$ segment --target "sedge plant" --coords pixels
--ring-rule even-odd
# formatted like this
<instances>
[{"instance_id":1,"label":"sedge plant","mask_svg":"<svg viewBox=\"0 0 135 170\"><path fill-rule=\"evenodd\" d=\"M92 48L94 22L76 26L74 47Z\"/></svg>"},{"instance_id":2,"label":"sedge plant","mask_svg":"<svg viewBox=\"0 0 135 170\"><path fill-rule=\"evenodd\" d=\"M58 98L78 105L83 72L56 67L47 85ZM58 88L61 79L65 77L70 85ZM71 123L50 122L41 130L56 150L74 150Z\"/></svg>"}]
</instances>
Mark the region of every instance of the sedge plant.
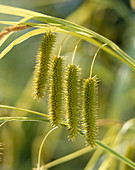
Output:
<instances>
[{"instance_id":1,"label":"sedge plant","mask_svg":"<svg viewBox=\"0 0 135 170\"><path fill-rule=\"evenodd\" d=\"M19 8L2 5L0 5L0 13L19 16L24 18L17 22L13 21L0 21L1 24L5 24L9 26L0 33L0 45L7 41L14 32L18 32L25 29L29 29L27 32L14 40L0 53L0 59L2 59L14 46L19 44L33 36L41 34L45 34L38 53L37 64L35 68L34 84L34 97L39 99L43 97L50 101L48 102L49 108L48 113L44 113L28 109L5 105L0 105L0 109L7 109L19 111L23 113L27 111L28 115L20 116L9 115L0 117L0 127L4 128L6 123L16 121L41 122L47 122L52 124L51 129L43 139L39 148L37 165L39 165L33 169L47 169L74 159L85 154L94 152L85 168L88 169L95 166L98 161L102 162L101 167L104 169L109 166L110 161L115 158L119 160L123 163L132 168L135 169L135 162L131 160L122 154L121 154L119 150L117 151L115 146L120 144L123 138L123 134L127 132L127 136L131 139L132 135L128 133L127 127L133 131L134 131L135 120L134 119L130 122L122 122L110 120L101 120L96 118L97 110L98 106L97 81L96 75L92 77L95 59L100 49L101 49L128 66L134 71L135 67L135 60L129 56L115 44L110 40L99 34L91 30L66 20L23 9ZM82 88L78 75L78 67L73 63L74 59L74 54L72 58L72 63L68 63L65 58L58 55L53 56L51 50L52 50L56 35L61 33L79 38L88 42L97 47L98 49L94 56L93 60L91 64L90 77L85 79ZM63 127L68 130L70 140L71 139L77 141L77 134L84 138L84 148L58 159L52 161L48 163L41 165L41 151L43 151L43 145L50 133L58 127L58 129ZM102 126L111 126L115 124L119 127L115 129L111 128L109 130L111 133L107 132L103 141L97 139L97 126L102 129ZM103 162L100 158L104 150L110 155L114 157L106 158ZM67 70L63 69L63 65L64 61L67 65ZM82 95L79 99L80 93L77 92L80 87ZM44 93L47 87L49 95ZM78 105L80 99L82 103L80 108ZM66 96L66 100L62 99L62 95ZM88 145L89 146L85 147L85 139ZM63 84L65 84L66 90L64 90ZM63 115L64 119L60 119L61 115ZM81 111L82 115L77 114ZM112 147L108 146L111 142ZM96 158L95 154L100 156ZM34 23L30 21L34 19ZM66 106L64 109L64 101ZM44 132L42 128L40 132ZM109 136L112 132L112 137ZM117 138L112 138L117 135Z\"/></svg>"}]
</instances>

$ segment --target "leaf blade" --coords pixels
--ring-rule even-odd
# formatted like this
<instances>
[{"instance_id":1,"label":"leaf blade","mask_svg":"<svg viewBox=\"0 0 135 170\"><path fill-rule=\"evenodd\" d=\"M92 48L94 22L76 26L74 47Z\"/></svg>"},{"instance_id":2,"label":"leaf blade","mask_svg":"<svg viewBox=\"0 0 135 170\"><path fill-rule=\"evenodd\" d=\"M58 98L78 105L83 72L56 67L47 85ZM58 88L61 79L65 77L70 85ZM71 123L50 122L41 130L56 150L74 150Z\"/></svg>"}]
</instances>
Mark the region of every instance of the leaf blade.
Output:
<instances>
[{"instance_id":1,"label":"leaf blade","mask_svg":"<svg viewBox=\"0 0 135 170\"><path fill-rule=\"evenodd\" d=\"M81 38L89 42L98 47L102 46L101 45L106 43L109 47L106 46L102 48L103 50L120 60L132 67L134 70L135 68L135 60L129 56L115 44L113 42L99 34L93 31L78 25L69 21L46 15L28 10L14 7L4 5L0 5L0 13L10 14L11 15L15 15L23 17L29 17L29 19L32 19L46 23L53 24L55 24L55 27L60 29L59 30L58 32L70 32L71 35ZM23 22L22 24L24 24ZM57 30L56 31L57 33Z\"/></svg>"}]
</instances>

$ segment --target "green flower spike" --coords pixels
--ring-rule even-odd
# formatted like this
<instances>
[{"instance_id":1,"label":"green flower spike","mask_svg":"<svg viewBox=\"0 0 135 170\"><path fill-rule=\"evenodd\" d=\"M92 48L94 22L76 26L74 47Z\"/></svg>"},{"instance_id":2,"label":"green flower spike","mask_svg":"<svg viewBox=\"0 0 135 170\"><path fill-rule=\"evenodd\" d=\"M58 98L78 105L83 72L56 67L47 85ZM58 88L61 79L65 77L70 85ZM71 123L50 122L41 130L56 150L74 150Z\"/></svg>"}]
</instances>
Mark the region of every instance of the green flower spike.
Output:
<instances>
[{"instance_id":1,"label":"green flower spike","mask_svg":"<svg viewBox=\"0 0 135 170\"><path fill-rule=\"evenodd\" d=\"M63 86L63 67L64 59L61 57L55 56L52 61L52 65L51 76L50 80L51 82L49 94L49 109L50 119L52 126L56 127L56 125L57 127L60 121L60 117L62 110L62 102Z\"/></svg>"},{"instance_id":2,"label":"green flower spike","mask_svg":"<svg viewBox=\"0 0 135 170\"><path fill-rule=\"evenodd\" d=\"M72 140L74 140L77 135L78 120L76 119L78 119L79 103L79 81L78 76L79 70L78 66L72 65L74 64L70 64L67 69L66 82L66 97L67 101L66 99L67 113L67 122L68 126L69 138Z\"/></svg>"},{"instance_id":3,"label":"green flower spike","mask_svg":"<svg viewBox=\"0 0 135 170\"><path fill-rule=\"evenodd\" d=\"M95 76L91 78L89 78L84 80L84 107L83 105L84 109L83 113L84 119L84 128L86 139L88 143L89 144L90 144L93 149L95 146L95 142L97 134L97 129L96 120L98 99L98 95L97 80L96 76Z\"/></svg>"},{"instance_id":4,"label":"green flower spike","mask_svg":"<svg viewBox=\"0 0 135 170\"><path fill-rule=\"evenodd\" d=\"M49 32L43 37L42 42L40 48L39 47L39 52L37 56L35 69L34 76L34 98L36 98L37 96L38 99L43 98L44 93L47 83L48 78L48 74L49 66L51 58L51 53L54 45L55 39L55 33Z\"/></svg>"}]
</instances>

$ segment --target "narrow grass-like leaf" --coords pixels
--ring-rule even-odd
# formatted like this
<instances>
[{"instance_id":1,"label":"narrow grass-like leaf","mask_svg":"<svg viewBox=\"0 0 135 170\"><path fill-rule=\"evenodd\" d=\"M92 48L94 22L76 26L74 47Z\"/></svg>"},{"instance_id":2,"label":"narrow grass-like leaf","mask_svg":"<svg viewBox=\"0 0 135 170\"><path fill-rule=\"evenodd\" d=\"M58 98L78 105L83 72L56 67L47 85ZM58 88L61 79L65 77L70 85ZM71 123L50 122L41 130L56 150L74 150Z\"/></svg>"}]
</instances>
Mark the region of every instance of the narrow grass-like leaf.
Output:
<instances>
[{"instance_id":1,"label":"narrow grass-like leaf","mask_svg":"<svg viewBox=\"0 0 135 170\"><path fill-rule=\"evenodd\" d=\"M48 118L48 115L43 113L38 112L26 109L16 107L5 105L0 105L0 108L6 108L7 109L19 111L26 112L37 115L42 116L46 118ZM1 121L1 116L0 119Z\"/></svg>"},{"instance_id":2,"label":"narrow grass-like leaf","mask_svg":"<svg viewBox=\"0 0 135 170\"><path fill-rule=\"evenodd\" d=\"M0 21L0 24L9 25L16 25L17 24L18 26L18 22L8 21Z\"/></svg>"},{"instance_id":3,"label":"narrow grass-like leaf","mask_svg":"<svg viewBox=\"0 0 135 170\"><path fill-rule=\"evenodd\" d=\"M20 121L35 121L44 122L48 122L48 119L43 118L29 117L0 117L0 122L3 122L1 123L6 122Z\"/></svg>"},{"instance_id":4,"label":"narrow grass-like leaf","mask_svg":"<svg viewBox=\"0 0 135 170\"><path fill-rule=\"evenodd\" d=\"M49 32L42 38L42 42L40 47L39 50L36 61L36 63L34 75L34 98L36 98L37 96L38 99L43 98L44 93L48 79L49 64L50 64L52 48L53 48L55 40L55 33Z\"/></svg>"},{"instance_id":5,"label":"narrow grass-like leaf","mask_svg":"<svg viewBox=\"0 0 135 170\"><path fill-rule=\"evenodd\" d=\"M90 159L88 163L84 169L85 170L87 170L92 169L92 170L96 167L97 167L98 162L100 162L100 158L101 158L103 162L102 156L107 154L103 152L105 151L101 148L99 147L98 146ZM116 128L116 126L118 127L117 125L115 126L113 126L110 128L108 130L104 136L104 138L102 140L103 143L105 143L111 147L113 147L116 136L120 128L120 127L118 128ZM106 159L105 155L104 158L105 159ZM99 121L99 120L100 119L96 120ZM107 121L108 120L104 121L107 122ZM110 135L111 133L111 137Z\"/></svg>"},{"instance_id":6,"label":"narrow grass-like leaf","mask_svg":"<svg viewBox=\"0 0 135 170\"><path fill-rule=\"evenodd\" d=\"M46 168L50 168L51 167L65 162L71 160L84 154L90 151L90 146L87 147L82 149L72 154L68 155L64 157L49 163L43 166L42 165L42 169ZM126 164L133 168L134 170L135 168L135 163L127 158L123 156L114 150L112 149L108 146L97 140L96 139L96 144L113 155L115 156ZM0 117L0 122L7 121L48 121L48 119L44 119L32 117ZM79 131L79 132L81 135L83 134ZM62 122L63 126L65 126L64 123L63 124Z\"/></svg>"},{"instance_id":7,"label":"narrow grass-like leaf","mask_svg":"<svg viewBox=\"0 0 135 170\"><path fill-rule=\"evenodd\" d=\"M15 15L23 17L38 16L36 15L40 16L44 16L44 15L37 12L32 11L28 10L15 7L13 7L5 5L0 4L0 13L8 14L13 15Z\"/></svg>"},{"instance_id":8,"label":"narrow grass-like leaf","mask_svg":"<svg viewBox=\"0 0 135 170\"><path fill-rule=\"evenodd\" d=\"M131 144L127 147L125 155L126 157L132 160L134 160L135 154L135 142L133 143L129 143ZM120 170L131 170L131 168L127 165L125 163L121 162L120 166Z\"/></svg>"},{"instance_id":9,"label":"narrow grass-like leaf","mask_svg":"<svg viewBox=\"0 0 135 170\"><path fill-rule=\"evenodd\" d=\"M27 33L23 35L16 39L3 50L0 54L0 59L10 51L15 45L19 44L24 41L33 36L40 34L42 34L48 31L48 28L42 28L38 29L30 31Z\"/></svg>"},{"instance_id":10,"label":"narrow grass-like leaf","mask_svg":"<svg viewBox=\"0 0 135 170\"><path fill-rule=\"evenodd\" d=\"M33 17L33 19L43 22L53 24L60 24L56 27L58 27L64 30L70 31L70 35L76 36L82 39L86 40L94 45L95 45L99 47L103 44L107 44L107 46L104 46L102 49L119 59L123 61L131 66L135 69L135 60L130 57L115 44L113 42L99 34L93 31L86 28L80 26L69 21L61 19L59 19L55 17L46 16L44 17Z\"/></svg>"},{"instance_id":11,"label":"narrow grass-like leaf","mask_svg":"<svg viewBox=\"0 0 135 170\"><path fill-rule=\"evenodd\" d=\"M29 17L26 17L22 19L18 22L4 21L0 21L0 24L12 25L16 26L14 25L19 25L19 24L27 21L28 19L29 21ZM0 46L6 41L11 34L13 34L13 32L8 33L10 34L5 35L2 39L1 41L0 39Z\"/></svg>"},{"instance_id":12,"label":"narrow grass-like leaf","mask_svg":"<svg viewBox=\"0 0 135 170\"><path fill-rule=\"evenodd\" d=\"M114 150L112 149L108 146L97 140L96 139L96 144L101 147L105 150L112 154L122 161L126 164L133 168L134 170L135 168L135 162L131 161L131 160L123 156Z\"/></svg>"},{"instance_id":13,"label":"narrow grass-like leaf","mask_svg":"<svg viewBox=\"0 0 135 170\"><path fill-rule=\"evenodd\" d=\"M97 95L97 79L95 75L94 77L86 79L84 82L84 104L83 109L84 109L83 113L84 119L84 128L86 139L88 143L89 144L90 144L93 149L95 146L95 142L97 134L96 115L97 117L97 104L98 100Z\"/></svg>"},{"instance_id":14,"label":"narrow grass-like leaf","mask_svg":"<svg viewBox=\"0 0 135 170\"><path fill-rule=\"evenodd\" d=\"M66 82L66 97L67 101L66 99L67 113L67 120L69 136L70 139L74 140L77 134L78 122L79 103L79 80L78 76L79 70L78 66L76 66L72 64L70 64L67 69Z\"/></svg>"},{"instance_id":15,"label":"narrow grass-like leaf","mask_svg":"<svg viewBox=\"0 0 135 170\"><path fill-rule=\"evenodd\" d=\"M99 47L103 44L107 44L108 46L103 47L103 51L104 50L110 54L123 61L135 69L135 60L130 57L116 45L113 42L106 38L100 35L93 31L86 28L80 26L69 21L68 21L54 17L31 11L19 8L7 6L5 5L0 5L0 13L3 13L13 15L21 16L25 17L29 17L29 19L32 19L51 24L55 24L57 28L61 29L61 31L66 30L64 31L69 31L71 35L76 36L89 42ZM21 23L24 24L28 24L26 23ZM37 25L37 24L38 23L34 24ZM57 29L56 32L58 31ZM33 26L33 23L32 24Z\"/></svg>"},{"instance_id":16,"label":"narrow grass-like leaf","mask_svg":"<svg viewBox=\"0 0 135 170\"><path fill-rule=\"evenodd\" d=\"M62 103L63 87L63 68L64 60L63 58L58 56L54 56L53 60L52 61L52 67L50 80L51 82L49 94L49 108L50 120L53 127L54 125L54 127L59 125L60 121L60 117L62 112Z\"/></svg>"},{"instance_id":17,"label":"narrow grass-like leaf","mask_svg":"<svg viewBox=\"0 0 135 170\"><path fill-rule=\"evenodd\" d=\"M123 61L135 69L135 60L127 55L124 51L121 50L118 46L108 39L100 35L93 31L78 25L66 20L65 20L50 16L35 12L19 8L2 5L0 5L0 13L3 13L13 15L21 16L26 17L31 17L28 19L32 19L51 24L55 24L58 29L56 29L56 32L59 31L57 32L62 31L60 32L67 31L71 33L69 34L75 36L92 43L92 44L97 46L99 47L103 44L107 44L107 46L104 46L102 49L104 50L115 57ZM21 23L24 24L28 24L26 23ZM32 25L33 27L33 23L31 23ZM38 23L34 24L37 25L37 24Z\"/></svg>"}]
</instances>

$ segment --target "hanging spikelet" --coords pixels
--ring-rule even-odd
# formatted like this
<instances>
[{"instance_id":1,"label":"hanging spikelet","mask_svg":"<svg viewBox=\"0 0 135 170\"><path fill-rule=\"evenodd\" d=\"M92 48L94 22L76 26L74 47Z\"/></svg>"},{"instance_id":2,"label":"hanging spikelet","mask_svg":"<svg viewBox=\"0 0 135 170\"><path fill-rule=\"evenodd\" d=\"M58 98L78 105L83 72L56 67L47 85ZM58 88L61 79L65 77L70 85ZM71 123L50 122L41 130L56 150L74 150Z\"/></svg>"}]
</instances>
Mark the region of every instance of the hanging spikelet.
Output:
<instances>
[{"instance_id":1,"label":"hanging spikelet","mask_svg":"<svg viewBox=\"0 0 135 170\"><path fill-rule=\"evenodd\" d=\"M2 160L3 154L3 149L4 151L3 145L4 144L0 143L0 162Z\"/></svg>"},{"instance_id":2,"label":"hanging spikelet","mask_svg":"<svg viewBox=\"0 0 135 170\"><path fill-rule=\"evenodd\" d=\"M86 79L84 82L84 113L83 112L84 120L84 127L86 139L88 143L89 144L90 144L93 149L95 146L95 142L97 134L96 115L97 117L97 106L98 100L97 102L98 98L97 96L98 91L97 86L97 79L95 75L94 77Z\"/></svg>"},{"instance_id":3,"label":"hanging spikelet","mask_svg":"<svg viewBox=\"0 0 135 170\"><path fill-rule=\"evenodd\" d=\"M78 74L79 70L78 66L76 66L72 64L70 64L67 69L66 82L66 97L67 101L66 99L67 111L67 120L69 136L70 139L74 140L77 134L77 129L78 123L77 118L78 120L79 101L79 97L78 93L79 89L79 83Z\"/></svg>"},{"instance_id":4,"label":"hanging spikelet","mask_svg":"<svg viewBox=\"0 0 135 170\"><path fill-rule=\"evenodd\" d=\"M39 52L37 56L35 69L34 76L34 98L36 98L37 96L38 99L43 98L44 92L45 90L48 77L49 63L50 62L52 49L55 41L55 33L49 32L43 37L41 45L39 49Z\"/></svg>"},{"instance_id":5,"label":"hanging spikelet","mask_svg":"<svg viewBox=\"0 0 135 170\"><path fill-rule=\"evenodd\" d=\"M62 83L63 85L63 67L64 59L61 57L55 56L52 61L52 63L51 78L50 76L51 82L49 94L49 106L50 120L53 127L58 126L59 122L60 122L60 118L62 110L62 99L63 87Z\"/></svg>"}]
</instances>

